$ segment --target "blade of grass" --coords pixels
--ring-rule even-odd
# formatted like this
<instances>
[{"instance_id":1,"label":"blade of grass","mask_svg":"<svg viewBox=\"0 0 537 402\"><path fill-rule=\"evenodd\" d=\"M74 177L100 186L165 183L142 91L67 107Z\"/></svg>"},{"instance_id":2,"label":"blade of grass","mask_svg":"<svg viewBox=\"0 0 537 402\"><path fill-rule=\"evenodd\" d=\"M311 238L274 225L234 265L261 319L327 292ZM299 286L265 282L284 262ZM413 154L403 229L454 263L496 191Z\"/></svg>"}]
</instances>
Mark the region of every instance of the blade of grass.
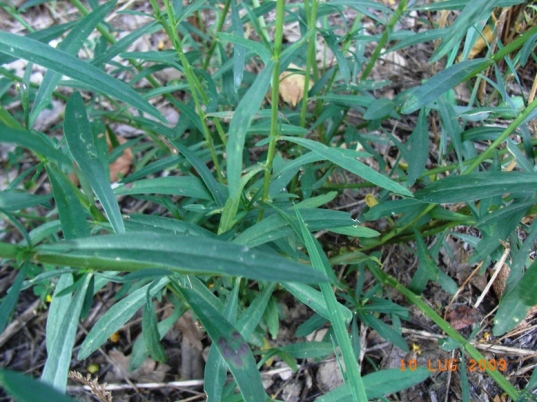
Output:
<instances>
[{"instance_id":1,"label":"blade of grass","mask_svg":"<svg viewBox=\"0 0 537 402\"><path fill-rule=\"evenodd\" d=\"M346 149L338 148L332 148L308 139L295 137L284 136L280 138L300 145L301 145L320 155L329 160L333 163L357 175L370 182L395 193L410 197L414 197L408 189L393 181L350 156Z\"/></svg>"},{"instance_id":2,"label":"blade of grass","mask_svg":"<svg viewBox=\"0 0 537 402\"><path fill-rule=\"evenodd\" d=\"M205 302L204 298L199 296L197 292L187 287L177 288L185 299L204 326L213 343L213 347L216 347L226 362L235 379L245 401L252 402L257 402L266 400L266 396L262 383L260 374L256 366L256 362L250 349L244 338L234 326L216 309L210 304Z\"/></svg>"},{"instance_id":3,"label":"blade of grass","mask_svg":"<svg viewBox=\"0 0 537 402\"><path fill-rule=\"evenodd\" d=\"M86 112L82 97L79 92L75 92L68 101L66 106L64 128L64 132L69 149L74 159L87 178L95 194L101 203L106 214L116 233L124 233L125 229L120 210L111 187L109 179L107 146L104 137L104 133L100 134L102 137L93 134ZM103 146L105 149L104 156L102 150Z\"/></svg>"},{"instance_id":4,"label":"blade of grass","mask_svg":"<svg viewBox=\"0 0 537 402\"><path fill-rule=\"evenodd\" d=\"M77 290L62 321L60 326L62 330L57 333L48 352L48 356L41 378L42 381L49 384L61 392L65 392L74 344L75 344L78 323L86 294L92 275L87 273L82 284Z\"/></svg>"},{"instance_id":5,"label":"blade of grass","mask_svg":"<svg viewBox=\"0 0 537 402\"><path fill-rule=\"evenodd\" d=\"M72 56L76 56L77 53L82 46L87 37L90 35L97 25L115 6L117 0L113 0L100 6L79 21L77 23L66 37L60 43L56 48L64 51ZM36 119L41 111L50 103L52 93L63 75L49 69L45 75L36 95L29 118L29 127L33 127Z\"/></svg>"},{"instance_id":6,"label":"blade of grass","mask_svg":"<svg viewBox=\"0 0 537 402\"><path fill-rule=\"evenodd\" d=\"M40 262L84 268L112 271L133 271L153 267L169 268L173 271L188 274L205 274L240 276L256 279L280 282L285 281L312 283L327 281L324 275L306 266L281 257L216 239L145 232L106 235L40 245L35 248L34 259Z\"/></svg>"},{"instance_id":7,"label":"blade of grass","mask_svg":"<svg viewBox=\"0 0 537 402\"><path fill-rule=\"evenodd\" d=\"M7 393L11 395L20 401L49 402L53 400L56 402L75 402L77 401L56 390L48 385L29 376L16 372L4 369L0 369L0 383Z\"/></svg>"},{"instance_id":8,"label":"blade of grass","mask_svg":"<svg viewBox=\"0 0 537 402\"><path fill-rule=\"evenodd\" d=\"M422 299L397 281L397 279L387 274L378 267L372 264L369 268L374 276L382 283L395 289L405 296L409 301L415 305L444 331L448 336L461 343L468 354L477 361L485 360L485 357L476 349L458 332L454 329L432 308ZM490 377L514 400L518 400L519 393L516 389L498 370L491 370L488 366L486 370Z\"/></svg>"},{"instance_id":9,"label":"blade of grass","mask_svg":"<svg viewBox=\"0 0 537 402\"><path fill-rule=\"evenodd\" d=\"M105 343L112 334L120 329L146 302L147 292L153 297L169 282L168 278L161 278L158 282L156 281L146 285L138 289L123 299L112 306L99 320L93 327L86 337L80 348L77 359L82 360L88 357L102 345Z\"/></svg>"},{"instance_id":10,"label":"blade of grass","mask_svg":"<svg viewBox=\"0 0 537 402\"><path fill-rule=\"evenodd\" d=\"M161 115L159 111L145 100L133 89L123 82L108 75L101 70L61 50L59 50L27 37L23 37L5 32L0 32L0 52L13 56L24 59L52 70L69 77L80 81L88 85L95 90L102 93L112 95L121 100L154 117L163 122L167 120Z\"/></svg>"},{"instance_id":11,"label":"blade of grass","mask_svg":"<svg viewBox=\"0 0 537 402\"><path fill-rule=\"evenodd\" d=\"M348 334L344 319L333 291L331 285L323 282L320 287L330 314L330 319L332 323L337 342L340 348L346 370L344 378L351 390L353 401L358 402L365 402L368 400L357 363ZM316 247L312 236L306 227L298 209L294 208L299 223L304 241L314 267L321 272L328 276L328 272L331 268L324 265Z\"/></svg>"}]
</instances>

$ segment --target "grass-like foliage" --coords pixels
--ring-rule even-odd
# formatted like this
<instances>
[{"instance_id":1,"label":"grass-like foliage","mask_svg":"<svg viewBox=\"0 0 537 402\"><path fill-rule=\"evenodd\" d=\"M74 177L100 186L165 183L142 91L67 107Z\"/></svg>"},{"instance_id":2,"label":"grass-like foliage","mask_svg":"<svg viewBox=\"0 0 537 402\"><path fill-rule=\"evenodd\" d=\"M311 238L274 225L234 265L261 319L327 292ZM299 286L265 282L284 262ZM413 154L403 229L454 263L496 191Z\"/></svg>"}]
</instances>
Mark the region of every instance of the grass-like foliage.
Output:
<instances>
[{"instance_id":1,"label":"grass-like foliage","mask_svg":"<svg viewBox=\"0 0 537 402\"><path fill-rule=\"evenodd\" d=\"M534 6L520 1L495 0L426 2L401 0L392 9L380 1L310 0L299 2L244 0L149 1L145 8L128 10L115 2L61 2L79 10L71 22L39 30L26 23L26 13L43 2L30 1L19 9L3 3L3 10L27 28L25 34L0 32L0 143L14 150L3 164L0 214L5 223L0 258L16 275L0 305L0 333L10 324L21 293L32 286L40 297L51 296L46 329L47 359L39 382L11 371L0 371L0 384L19 400L63 400L75 346L77 360L87 359L141 310L142 334L133 349L131 367L147 357L165 363L168 353L160 342L174 322L157 314L153 301L171 300L174 321L190 309L210 339L203 386L209 401L240 400L255 402L270 399L260 378L264 363L276 356L296 370L298 359L337 357L344 384L316 399L322 401L366 401L396 393L427 380L431 373L425 366L406 371L366 366L364 333L373 330L397 348L410 352L401 327L411 318L408 307L392 302L394 291L416 306L461 357L485 359L474 345L478 333L489 325L494 336L504 335L518 325L537 302L535 248L537 236L536 99L520 72L535 71L537 31ZM507 264L511 270L492 322L477 322L473 332L464 336L445 320L423 295L435 283L454 296L462 285L437 263L440 248L449 250L448 237L465 243L471 250L470 262L485 268ZM284 294L307 306L313 314L297 331L302 336L328 326L324 342L290 344L267 349L269 336L277 338L281 310L275 307ZM420 262L406 284L383 265L383 250L394 244L406 245ZM95 297L106 285L118 290L116 301L77 344L79 321L88 315ZM427 74L421 82L411 67L392 66L402 83L394 90L377 70L398 63L417 48L431 50L418 58ZM514 383L506 373L487 366L487 373L512 400L528 398L537 380ZM125 34L106 21L113 15L145 17L145 24ZM40 120L53 101L65 108L59 124L38 131ZM135 50L130 45L157 33L166 37L167 49ZM132 156L127 170L111 183L111 164L127 152ZM342 194L364 202L359 210L343 207ZM463 363L460 376L463 398L469 398L469 384ZM39 84L32 80L35 67L47 70ZM506 22L506 12L524 16L518 24ZM24 70L13 70L11 62L25 60ZM162 71L173 71L175 79L164 81Z\"/></svg>"}]
</instances>

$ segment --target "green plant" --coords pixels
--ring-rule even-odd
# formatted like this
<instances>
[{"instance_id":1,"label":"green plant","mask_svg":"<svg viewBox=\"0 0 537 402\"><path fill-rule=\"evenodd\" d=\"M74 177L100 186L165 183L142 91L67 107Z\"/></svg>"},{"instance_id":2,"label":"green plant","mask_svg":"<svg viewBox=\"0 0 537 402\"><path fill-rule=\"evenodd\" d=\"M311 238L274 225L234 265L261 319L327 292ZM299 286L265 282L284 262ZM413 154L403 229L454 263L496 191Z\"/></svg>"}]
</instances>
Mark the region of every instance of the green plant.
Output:
<instances>
[{"instance_id":1,"label":"green plant","mask_svg":"<svg viewBox=\"0 0 537 402\"><path fill-rule=\"evenodd\" d=\"M358 324L375 330L401 350L410 351L401 331L401 320L409 319L409 310L388 299L390 286L404 296L473 359L484 359L480 352L420 297L429 284L436 282L453 295L459 286L437 265L436 257L447 236L458 237L474 247L471 262L486 265L501 258L503 241L508 241L511 273L494 319L494 335L502 335L514 328L537 302L533 288L537 265L529 257L537 239L535 151L534 117L537 100L526 98L519 70L536 59L534 51L537 27L531 27L507 44L498 35L481 59L468 56L486 24L493 24L495 7L509 7L521 1L447 1L425 5L400 0L395 12L378 2L336 0L286 4L283 0L273 2L201 1L152 1L147 23L119 40L104 19L118 7L115 1L87 8L77 0L71 0L81 16L73 22L22 35L0 32L0 65L19 59L29 61L22 77L1 66L2 84L16 83L20 109L0 108L0 142L17 145L9 164L21 164L21 148L32 152L32 165L0 191L0 212L13 227L13 241L0 241L0 256L20 271L0 306L0 329L4 330L24 288L35 285L40 295L54 283L46 330L47 359L41 380L64 393L79 321L90 311L94 295L110 283L121 283L120 298L97 322L79 347L78 360L86 359L143 307L142 336L135 344L130 367L139 366L147 355L163 363L168 356L160 341L174 322L190 308L212 340L205 373L205 390L209 400L268 400L258 368L274 354L296 369L296 360L308 356L323 358L334 352L341 363L344 385L321 397L319 401L364 401L394 393L426 380L430 373L423 366L414 371L386 369L366 374L360 352ZM389 54L440 38L429 63L446 62L432 77L391 97L376 95L388 82L375 78L374 71ZM316 313L301 329L305 335L330 322L330 341L263 349L267 331L277 338L279 314L274 305L276 291L286 291ZM418 268L407 285L387 273L378 250L393 243L415 243ZM304 93L298 109L279 105L281 75L292 64L304 66ZM396 26L405 18L445 10L460 10L449 28L433 26L419 33ZM34 130L40 114L55 98L66 102L61 133ZM339 194L349 191L362 198L367 190L371 201L354 220L350 213L329 208ZM163 29L172 46L168 51L128 51L136 39ZM109 163L128 148L135 152L134 169L112 188ZM532 391L534 380L523 393L502 374L489 368L487 373L513 400ZM162 213L125 213L117 197L143 200ZM413 127L405 143L387 127L411 115ZM311 233L331 233L360 241L352 246L329 245ZM165 298L175 307L171 318L159 322L152 300ZM177 124L171 126L152 100L160 100L181 115ZM298 21L301 36L293 43L284 43L284 26ZM160 84L157 73L165 68L181 72L181 80ZM40 86L31 82L30 75L34 63L48 69ZM136 137L120 145L120 126L138 129ZM216 23L196 28L188 18L205 14ZM337 63L317 65L317 53L331 51ZM0 380L8 391L22 380L2 372ZM461 83L470 91L467 100L456 99L452 90ZM388 145L397 151L390 167L380 149ZM33 191L36 177L46 177L50 190ZM360 223L387 221L382 233ZM382 32L364 36L366 19ZM8 12L24 22L23 10L5 6ZM460 228L478 228L482 236L465 235ZM364 285L365 271L372 273L376 283ZM330 24L335 15L343 21L341 29ZM429 121L437 122L438 130L430 136ZM13 101L3 87L2 104ZM334 266L344 266L343 275L334 274ZM428 238L437 240L430 250L424 241ZM226 386L228 368L235 383ZM56 49L47 44L53 39L60 41ZM83 48L88 59L76 57ZM245 26L255 33L245 38ZM74 172L80 187L68 176ZM469 384L462 382L466 399ZM347 22L349 9L355 16ZM351 174L362 179L353 183Z\"/></svg>"}]
</instances>

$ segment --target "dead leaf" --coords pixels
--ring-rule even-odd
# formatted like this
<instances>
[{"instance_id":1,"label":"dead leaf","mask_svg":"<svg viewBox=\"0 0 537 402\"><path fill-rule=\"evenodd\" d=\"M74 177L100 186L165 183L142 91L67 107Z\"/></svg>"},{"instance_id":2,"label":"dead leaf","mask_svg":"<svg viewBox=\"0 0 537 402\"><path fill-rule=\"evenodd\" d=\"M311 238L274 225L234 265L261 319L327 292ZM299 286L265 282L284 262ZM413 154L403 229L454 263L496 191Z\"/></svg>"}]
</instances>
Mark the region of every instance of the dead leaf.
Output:
<instances>
[{"instance_id":1,"label":"dead leaf","mask_svg":"<svg viewBox=\"0 0 537 402\"><path fill-rule=\"evenodd\" d=\"M200 330L189 312L184 313L175 324L175 327L181 331L184 337L188 339L190 343L197 351L202 352L203 348L201 341L204 335Z\"/></svg>"},{"instance_id":2,"label":"dead leaf","mask_svg":"<svg viewBox=\"0 0 537 402\"><path fill-rule=\"evenodd\" d=\"M468 59L473 59L486 47L491 43L494 37L494 33L490 26L488 25L483 28L481 35L477 39L468 56ZM462 59L462 55L463 54L459 55L457 60L460 62Z\"/></svg>"},{"instance_id":3,"label":"dead leaf","mask_svg":"<svg viewBox=\"0 0 537 402\"><path fill-rule=\"evenodd\" d=\"M105 382L117 382L126 378L140 382L163 382L167 371L168 371L172 368L165 364L159 364L148 357L139 368L133 371L129 371L129 365L130 357L126 356L121 352L116 350L112 350L107 354L112 363L113 370L108 372L105 378Z\"/></svg>"},{"instance_id":4,"label":"dead leaf","mask_svg":"<svg viewBox=\"0 0 537 402\"><path fill-rule=\"evenodd\" d=\"M479 313L476 309L466 306L458 306L458 307L450 311L447 317L452 326L455 330L459 330L475 323L479 321L480 317Z\"/></svg>"},{"instance_id":5,"label":"dead leaf","mask_svg":"<svg viewBox=\"0 0 537 402\"><path fill-rule=\"evenodd\" d=\"M492 285L492 287L498 299L502 298L506 285L506 283L511 271L508 265L504 264L500 270L498 275ZM534 316L537 312L537 306L532 306L529 310L524 320L523 320L512 330L516 331L520 329L528 326L528 319Z\"/></svg>"},{"instance_id":6,"label":"dead leaf","mask_svg":"<svg viewBox=\"0 0 537 402\"><path fill-rule=\"evenodd\" d=\"M279 92L283 101L294 107L301 101L304 95L305 85L305 75L296 71L289 71L289 70L280 74L279 79ZM288 69L305 71L305 70L291 63ZM308 91L312 88L313 84L312 79L309 80Z\"/></svg>"},{"instance_id":7,"label":"dead leaf","mask_svg":"<svg viewBox=\"0 0 537 402\"><path fill-rule=\"evenodd\" d=\"M127 174L130 169L132 165L133 155L131 148L126 148L120 157L117 158L114 162L110 164L110 181L114 182L118 181L118 178L123 177ZM113 150L111 142L109 138L109 134L107 132L107 137L108 151L110 152ZM122 137L117 137L119 144L124 144L127 140Z\"/></svg>"}]
</instances>

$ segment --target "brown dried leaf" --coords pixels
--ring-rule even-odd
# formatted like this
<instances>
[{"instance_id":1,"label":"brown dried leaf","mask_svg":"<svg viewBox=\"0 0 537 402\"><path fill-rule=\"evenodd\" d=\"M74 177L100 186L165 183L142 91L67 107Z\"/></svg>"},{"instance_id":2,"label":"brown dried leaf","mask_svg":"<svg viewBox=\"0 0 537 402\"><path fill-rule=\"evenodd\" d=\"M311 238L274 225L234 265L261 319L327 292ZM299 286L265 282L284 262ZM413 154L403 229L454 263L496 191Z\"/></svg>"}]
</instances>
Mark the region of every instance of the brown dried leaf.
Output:
<instances>
[{"instance_id":1,"label":"brown dried leaf","mask_svg":"<svg viewBox=\"0 0 537 402\"><path fill-rule=\"evenodd\" d=\"M110 164L110 182L116 182L120 177L124 177L128 172L132 166L133 154L131 148L126 148L121 156L117 158L114 162ZM113 150L111 142L109 138L109 134L107 132L107 141L109 153ZM124 144L127 140L122 137L117 137L119 144Z\"/></svg>"},{"instance_id":2,"label":"brown dried leaf","mask_svg":"<svg viewBox=\"0 0 537 402\"><path fill-rule=\"evenodd\" d=\"M450 311L447 317L452 326L455 330L459 330L475 323L480 319L479 313L476 309L466 306L458 306L458 307Z\"/></svg>"},{"instance_id":3,"label":"brown dried leaf","mask_svg":"<svg viewBox=\"0 0 537 402\"><path fill-rule=\"evenodd\" d=\"M500 271L498 275L492 285L492 287L498 299L501 299L502 296L506 286L506 283L510 273L510 269L507 264L503 264L502 268L500 268Z\"/></svg>"},{"instance_id":4,"label":"brown dried leaf","mask_svg":"<svg viewBox=\"0 0 537 402\"><path fill-rule=\"evenodd\" d=\"M184 313L175 324L175 327L181 331L183 335L183 337L187 338L189 342L197 351L202 352L203 348L201 341L204 335L199 329L190 312Z\"/></svg>"},{"instance_id":5,"label":"brown dried leaf","mask_svg":"<svg viewBox=\"0 0 537 402\"><path fill-rule=\"evenodd\" d=\"M279 92L283 101L294 107L300 102L303 97L305 88L305 75L294 71L285 71L279 75ZM300 70L304 71L305 70L291 63L288 67L293 70ZM308 91L313 87L313 83L310 79Z\"/></svg>"},{"instance_id":6,"label":"brown dried leaf","mask_svg":"<svg viewBox=\"0 0 537 402\"><path fill-rule=\"evenodd\" d=\"M172 368L165 364L158 364L153 360L148 357L139 368L133 371L129 372L129 365L130 357L126 356L121 352L116 350L111 350L108 354L109 358L113 364L113 370L108 372L105 378L105 381L110 382L116 382L125 378L126 378L140 382L163 382L167 371L168 371Z\"/></svg>"},{"instance_id":7,"label":"brown dried leaf","mask_svg":"<svg viewBox=\"0 0 537 402\"><path fill-rule=\"evenodd\" d=\"M472 59L476 57L481 51L491 43L494 37L494 33L488 24L482 31L482 33L477 39L475 43L468 56L468 59ZM459 62L463 55L459 55L458 60Z\"/></svg>"}]
</instances>

